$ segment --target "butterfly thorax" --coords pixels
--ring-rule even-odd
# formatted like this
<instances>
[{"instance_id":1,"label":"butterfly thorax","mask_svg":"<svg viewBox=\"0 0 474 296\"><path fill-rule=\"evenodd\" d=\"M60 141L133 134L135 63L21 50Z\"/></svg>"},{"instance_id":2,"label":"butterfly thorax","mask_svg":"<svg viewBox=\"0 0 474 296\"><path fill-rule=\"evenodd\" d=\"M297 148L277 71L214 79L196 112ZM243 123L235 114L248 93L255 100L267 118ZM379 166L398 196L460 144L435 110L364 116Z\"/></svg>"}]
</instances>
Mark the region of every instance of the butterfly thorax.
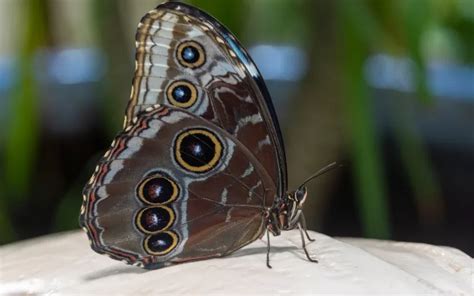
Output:
<instances>
[{"instance_id":1,"label":"butterfly thorax","mask_svg":"<svg viewBox=\"0 0 474 296\"><path fill-rule=\"evenodd\" d=\"M301 187L296 190L288 193L282 197L276 199L271 208L267 209L265 216L267 219L267 228L274 236L280 235L281 230L290 230L296 228L301 217L302 213L303 205L305 201L307 195L307 191L305 187Z\"/></svg>"}]
</instances>

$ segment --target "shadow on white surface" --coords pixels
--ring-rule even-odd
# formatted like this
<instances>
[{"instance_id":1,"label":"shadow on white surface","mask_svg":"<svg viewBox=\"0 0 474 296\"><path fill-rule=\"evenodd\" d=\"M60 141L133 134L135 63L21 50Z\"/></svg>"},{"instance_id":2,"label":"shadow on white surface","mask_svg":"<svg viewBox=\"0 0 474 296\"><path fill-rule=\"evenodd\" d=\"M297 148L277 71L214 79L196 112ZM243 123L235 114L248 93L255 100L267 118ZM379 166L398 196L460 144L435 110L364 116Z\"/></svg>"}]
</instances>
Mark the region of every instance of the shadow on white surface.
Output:
<instances>
[{"instance_id":1,"label":"shadow on white surface","mask_svg":"<svg viewBox=\"0 0 474 296\"><path fill-rule=\"evenodd\" d=\"M180 264L156 270L148 271L97 254L90 249L84 233L78 231L48 236L0 247L0 294L101 294L105 295L176 294L315 294L384 294L393 293L418 294L473 295L473 277L472 273L473 259L457 249L421 244L346 238L335 239L315 232L310 233L317 240L307 245L310 254L321 262L317 264L307 261L302 249L298 231L283 232L281 237L272 238L271 269L266 268L266 241L260 239L227 257Z\"/></svg>"}]
</instances>

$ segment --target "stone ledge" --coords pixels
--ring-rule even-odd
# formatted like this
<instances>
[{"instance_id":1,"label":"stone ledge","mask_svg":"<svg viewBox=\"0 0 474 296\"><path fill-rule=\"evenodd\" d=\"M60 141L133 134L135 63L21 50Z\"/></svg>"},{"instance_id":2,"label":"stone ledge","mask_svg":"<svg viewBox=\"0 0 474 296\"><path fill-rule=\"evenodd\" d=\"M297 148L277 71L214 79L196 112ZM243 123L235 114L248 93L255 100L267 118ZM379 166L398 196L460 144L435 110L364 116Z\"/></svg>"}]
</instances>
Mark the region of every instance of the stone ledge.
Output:
<instances>
[{"instance_id":1,"label":"stone ledge","mask_svg":"<svg viewBox=\"0 0 474 296\"><path fill-rule=\"evenodd\" d=\"M309 252L319 260L319 264L308 262L301 248L299 231L283 232L281 237L272 237L272 248L271 263L274 269L268 269L265 263L266 241L259 240L227 257L177 265L157 270L148 271L119 262L97 254L90 249L85 235L81 230L42 237L0 247L0 294L121 294L125 295L158 294L303 294L327 293L348 294L388 293L473 295L473 259L456 249L422 244L347 238L333 238L314 232L309 233L317 240L308 245Z\"/></svg>"}]
</instances>

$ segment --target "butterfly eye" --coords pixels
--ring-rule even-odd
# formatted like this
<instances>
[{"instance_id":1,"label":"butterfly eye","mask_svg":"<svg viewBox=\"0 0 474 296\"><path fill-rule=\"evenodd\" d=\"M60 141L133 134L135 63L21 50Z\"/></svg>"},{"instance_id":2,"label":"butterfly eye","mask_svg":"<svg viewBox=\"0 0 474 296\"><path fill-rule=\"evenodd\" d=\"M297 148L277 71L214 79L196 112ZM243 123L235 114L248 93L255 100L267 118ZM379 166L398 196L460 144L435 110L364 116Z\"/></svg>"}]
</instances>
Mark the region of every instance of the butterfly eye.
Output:
<instances>
[{"instance_id":1,"label":"butterfly eye","mask_svg":"<svg viewBox=\"0 0 474 296\"><path fill-rule=\"evenodd\" d=\"M142 232L150 234L165 230L169 228L173 223L175 219L175 215L172 209L164 206L159 206L157 207L151 207L143 209L137 214L136 219L136 225Z\"/></svg>"},{"instance_id":2,"label":"butterfly eye","mask_svg":"<svg viewBox=\"0 0 474 296\"><path fill-rule=\"evenodd\" d=\"M144 248L146 252L152 255L159 256L165 255L172 251L177 245L178 240L178 236L174 232L170 231L165 231L152 235L148 236L144 241Z\"/></svg>"},{"instance_id":3,"label":"butterfly eye","mask_svg":"<svg viewBox=\"0 0 474 296\"><path fill-rule=\"evenodd\" d=\"M199 173L206 172L215 167L222 155L222 145L218 138L214 134L207 130L201 129L193 129L182 132L176 139L174 147L175 151L175 158L179 165L180 165L186 170Z\"/></svg>"},{"instance_id":4,"label":"butterfly eye","mask_svg":"<svg viewBox=\"0 0 474 296\"><path fill-rule=\"evenodd\" d=\"M179 193L179 188L175 182L169 178L165 177L159 174L147 178L140 183L138 187L137 194L140 200L147 204L155 205L160 204L165 204L169 203L173 201L178 197Z\"/></svg>"},{"instance_id":5,"label":"butterfly eye","mask_svg":"<svg viewBox=\"0 0 474 296\"><path fill-rule=\"evenodd\" d=\"M179 80L181 81L176 81L170 84L167 90L167 97L169 102L174 106L182 108L188 108L192 106L196 102L197 98L197 91L195 86L189 82L184 80Z\"/></svg>"},{"instance_id":6,"label":"butterfly eye","mask_svg":"<svg viewBox=\"0 0 474 296\"><path fill-rule=\"evenodd\" d=\"M194 69L200 67L204 64L206 60L204 48L198 42L192 41L184 41L178 46L176 54L177 59L180 64L184 67Z\"/></svg>"},{"instance_id":7,"label":"butterfly eye","mask_svg":"<svg viewBox=\"0 0 474 296\"><path fill-rule=\"evenodd\" d=\"M307 195L307 191L306 187L300 187L302 188L298 188L298 189L295 193L296 200L300 205L304 204Z\"/></svg>"}]
</instances>

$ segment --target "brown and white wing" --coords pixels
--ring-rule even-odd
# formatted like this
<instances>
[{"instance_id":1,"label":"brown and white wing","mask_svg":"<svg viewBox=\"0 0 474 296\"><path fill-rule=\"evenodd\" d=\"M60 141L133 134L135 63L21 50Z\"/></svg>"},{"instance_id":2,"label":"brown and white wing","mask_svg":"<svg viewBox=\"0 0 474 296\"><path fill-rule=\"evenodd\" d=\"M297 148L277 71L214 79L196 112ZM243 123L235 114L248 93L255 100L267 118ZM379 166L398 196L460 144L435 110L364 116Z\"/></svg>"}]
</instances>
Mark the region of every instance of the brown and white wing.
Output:
<instances>
[{"instance_id":1,"label":"brown and white wing","mask_svg":"<svg viewBox=\"0 0 474 296\"><path fill-rule=\"evenodd\" d=\"M146 14L140 22L136 35L136 67L131 96L126 112L125 126L130 125L134 117L147 108L155 104L162 104L182 108L219 126L236 138L259 160L274 182L280 195L287 190L286 161L283 143L277 118L268 92L261 76L250 57L233 35L215 19L198 9L181 3L167 2Z\"/></svg>"},{"instance_id":2,"label":"brown and white wing","mask_svg":"<svg viewBox=\"0 0 474 296\"><path fill-rule=\"evenodd\" d=\"M251 152L234 137L213 123L179 108L156 106L144 111L116 137L111 146L99 163L93 175L83 191L84 199L80 220L81 226L87 231L93 250L107 254L113 258L149 268L155 268L175 263L226 255L259 238L265 230L264 209L268 207L276 193L276 189L271 178Z\"/></svg>"}]
</instances>

